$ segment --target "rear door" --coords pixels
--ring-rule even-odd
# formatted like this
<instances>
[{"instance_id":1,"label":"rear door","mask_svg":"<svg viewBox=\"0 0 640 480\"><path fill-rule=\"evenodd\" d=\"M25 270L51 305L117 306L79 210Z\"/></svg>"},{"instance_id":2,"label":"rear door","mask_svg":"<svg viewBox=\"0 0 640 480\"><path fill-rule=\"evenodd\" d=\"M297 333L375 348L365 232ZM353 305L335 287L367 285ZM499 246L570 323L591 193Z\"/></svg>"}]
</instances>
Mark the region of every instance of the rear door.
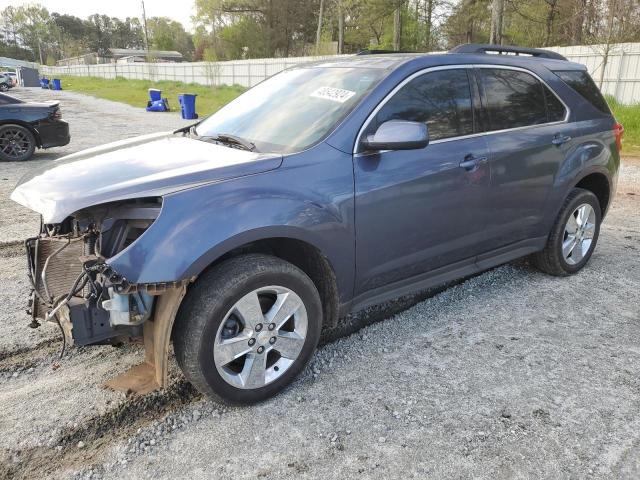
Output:
<instances>
[{"instance_id":1,"label":"rear door","mask_svg":"<svg viewBox=\"0 0 640 480\"><path fill-rule=\"evenodd\" d=\"M382 122L395 119L425 122L429 129L430 144L423 149L356 153L354 157L356 242L356 294L397 282L464 260L473 263L476 254L487 246L483 243L489 182L488 151L484 136L474 136L473 89L467 68L458 67L425 72L409 80L381 106L365 127L362 136L373 133Z\"/></svg>"},{"instance_id":2,"label":"rear door","mask_svg":"<svg viewBox=\"0 0 640 480\"><path fill-rule=\"evenodd\" d=\"M511 67L479 66L475 69L486 114L487 140L490 152L491 184L489 199L490 214L487 220L487 235L494 240L492 245L496 248L546 235L543 225L545 206L561 164L575 144L580 133L575 124L567 122L569 115L568 109L555 93L536 76L527 70Z\"/></svg>"}]
</instances>

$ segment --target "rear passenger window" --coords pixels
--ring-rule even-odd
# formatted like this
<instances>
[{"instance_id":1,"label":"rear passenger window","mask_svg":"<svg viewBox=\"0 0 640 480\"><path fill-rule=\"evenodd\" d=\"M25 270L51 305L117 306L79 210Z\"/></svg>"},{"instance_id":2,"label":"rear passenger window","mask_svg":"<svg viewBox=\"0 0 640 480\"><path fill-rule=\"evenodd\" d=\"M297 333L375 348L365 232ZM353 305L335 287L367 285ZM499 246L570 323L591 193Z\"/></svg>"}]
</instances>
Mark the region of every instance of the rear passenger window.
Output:
<instances>
[{"instance_id":1,"label":"rear passenger window","mask_svg":"<svg viewBox=\"0 0 640 480\"><path fill-rule=\"evenodd\" d=\"M554 73L602 113L609 115L612 114L605 100L600 91L592 79L586 71L554 71Z\"/></svg>"},{"instance_id":2,"label":"rear passenger window","mask_svg":"<svg viewBox=\"0 0 640 480\"><path fill-rule=\"evenodd\" d=\"M558 98L550 89L543 85L544 90L547 109L548 119L549 122L556 122L564 120L566 114L566 110L563 104Z\"/></svg>"},{"instance_id":3,"label":"rear passenger window","mask_svg":"<svg viewBox=\"0 0 640 480\"><path fill-rule=\"evenodd\" d=\"M487 109L491 130L500 130L547 123L547 114L545 106L545 96L542 83L531 75L520 71L504 69L488 69L480 68L483 89L487 100Z\"/></svg>"},{"instance_id":4,"label":"rear passenger window","mask_svg":"<svg viewBox=\"0 0 640 480\"><path fill-rule=\"evenodd\" d=\"M412 80L403 87L383 106L365 133L369 134L374 133L378 126L389 120L404 120L422 122L428 125L430 140L435 140L473 134L473 118L470 85L466 69L449 69L427 73Z\"/></svg>"}]
</instances>

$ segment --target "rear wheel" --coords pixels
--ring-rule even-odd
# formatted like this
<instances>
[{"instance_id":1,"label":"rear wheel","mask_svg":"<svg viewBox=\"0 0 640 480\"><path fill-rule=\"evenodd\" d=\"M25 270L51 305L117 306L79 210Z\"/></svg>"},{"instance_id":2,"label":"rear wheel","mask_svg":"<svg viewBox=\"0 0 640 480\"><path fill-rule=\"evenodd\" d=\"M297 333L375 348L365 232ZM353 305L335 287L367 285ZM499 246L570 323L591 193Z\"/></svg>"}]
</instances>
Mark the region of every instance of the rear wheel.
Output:
<instances>
[{"instance_id":1,"label":"rear wheel","mask_svg":"<svg viewBox=\"0 0 640 480\"><path fill-rule=\"evenodd\" d=\"M277 393L295 378L309 360L318 342L322 323L322 309L318 293L313 283L305 273L293 265L278 258L265 255L251 254L230 259L202 275L186 296L176 319L174 334L174 346L177 360L185 375L201 392L229 403L256 403Z\"/></svg>"},{"instance_id":2,"label":"rear wheel","mask_svg":"<svg viewBox=\"0 0 640 480\"><path fill-rule=\"evenodd\" d=\"M0 161L23 161L29 159L33 154L35 150L36 144L35 138L31 131L26 128L19 125L6 125L0 126Z\"/></svg>"},{"instance_id":3,"label":"rear wheel","mask_svg":"<svg viewBox=\"0 0 640 480\"><path fill-rule=\"evenodd\" d=\"M549 236L545 249L533 256L533 262L538 268L547 273L558 276L564 276L576 273L585 266L594 251L599 235L601 220L601 210L598 199L592 192L578 188L574 188L565 201Z\"/></svg>"}]
</instances>

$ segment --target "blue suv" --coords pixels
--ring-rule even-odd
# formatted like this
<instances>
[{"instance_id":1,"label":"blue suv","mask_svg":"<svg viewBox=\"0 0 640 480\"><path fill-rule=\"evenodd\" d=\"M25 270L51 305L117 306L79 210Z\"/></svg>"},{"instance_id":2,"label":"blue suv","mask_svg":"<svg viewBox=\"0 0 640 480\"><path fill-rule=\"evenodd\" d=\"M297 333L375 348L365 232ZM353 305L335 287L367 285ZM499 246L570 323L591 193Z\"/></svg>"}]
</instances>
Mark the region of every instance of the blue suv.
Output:
<instances>
[{"instance_id":1,"label":"blue suv","mask_svg":"<svg viewBox=\"0 0 640 480\"><path fill-rule=\"evenodd\" d=\"M181 130L130 139L70 155L26 175L12 193L12 199L42 214L41 232L26 241L33 294L30 305L34 328L43 320L59 323L67 344L85 345L143 338L146 361L109 383L110 387L143 392L166 386L170 341L186 378L204 393L230 403L251 403L267 398L285 387L307 365L323 330L333 328L350 313L458 279L527 255L541 270L559 276L574 274L586 265L595 248L601 223L614 197L620 160L622 130L585 68L551 51L487 45L463 45L446 54L365 54L293 68L267 79L203 121Z\"/></svg>"}]
</instances>

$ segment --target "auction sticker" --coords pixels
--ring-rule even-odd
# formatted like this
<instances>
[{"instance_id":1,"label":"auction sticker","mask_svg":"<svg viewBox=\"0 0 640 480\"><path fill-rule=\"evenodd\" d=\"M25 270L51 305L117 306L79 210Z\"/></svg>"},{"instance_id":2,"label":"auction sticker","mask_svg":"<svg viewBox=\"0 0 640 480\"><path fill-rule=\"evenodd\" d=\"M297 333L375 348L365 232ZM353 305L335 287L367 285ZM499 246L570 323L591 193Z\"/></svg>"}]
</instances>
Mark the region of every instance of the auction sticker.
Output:
<instances>
[{"instance_id":1,"label":"auction sticker","mask_svg":"<svg viewBox=\"0 0 640 480\"><path fill-rule=\"evenodd\" d=\"M357 92L344 89L329 87L321 87L316 90L309 96L313 97L320 98L333 101L340 103L344 103L353 96Z\"/></svg>"}]
</instances>

